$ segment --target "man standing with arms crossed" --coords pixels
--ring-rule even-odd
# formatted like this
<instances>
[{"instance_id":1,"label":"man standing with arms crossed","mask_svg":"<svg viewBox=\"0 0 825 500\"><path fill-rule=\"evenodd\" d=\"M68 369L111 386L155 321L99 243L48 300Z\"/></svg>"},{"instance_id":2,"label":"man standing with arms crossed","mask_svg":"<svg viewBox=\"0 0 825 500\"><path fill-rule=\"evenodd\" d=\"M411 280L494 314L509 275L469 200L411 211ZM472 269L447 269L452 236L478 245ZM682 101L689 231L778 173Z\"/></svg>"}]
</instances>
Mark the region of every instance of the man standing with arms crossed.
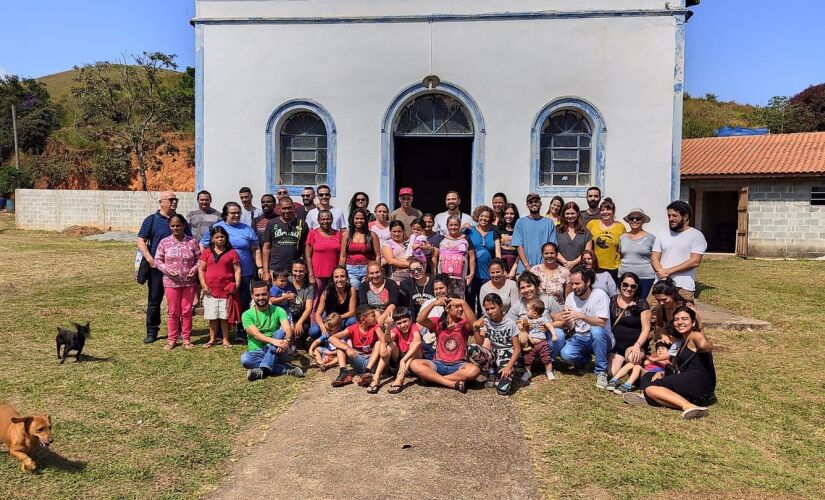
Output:
<instances>
[{"instance_id":1,"label":"man standing with arms crossed","mask_svg":"<svg viewBox=\"0 0 825 500\"><path fill-rule=\"evenodd\" d=\"M669 230L664 230L657 233L651 255L651 264L657 276L657 280L672 279L682 297L692 302L695 297L695 273L707 248L707 242L702 232L688 225L692 212L690 205L683 201L677 200L667 205L667 211Z\"/></svg>"}]
</instances>

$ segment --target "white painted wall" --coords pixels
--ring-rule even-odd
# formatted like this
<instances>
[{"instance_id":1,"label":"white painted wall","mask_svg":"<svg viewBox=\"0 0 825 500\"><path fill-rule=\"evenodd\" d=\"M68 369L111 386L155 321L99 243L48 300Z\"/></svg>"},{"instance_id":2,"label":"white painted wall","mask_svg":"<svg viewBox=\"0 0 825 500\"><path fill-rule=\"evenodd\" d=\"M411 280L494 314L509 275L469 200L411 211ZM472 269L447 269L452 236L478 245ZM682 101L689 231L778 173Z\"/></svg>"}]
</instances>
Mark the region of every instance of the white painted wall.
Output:
<instances>
[{"instance_id":1,"label":"white painted wall","mask_svg":"<svg viewBox=\"0 0 825 500\"><path fill-rule=\"evenodd\" d=\"M365 190L375 202L379 197L381 154L381 119L388 106L401 91L431 73L465 90L477 103L486 122L485 199L502 190L521 206L530 186L530 129L537 114L549 101L566 96L582 97L602 113L607 127L605 151L605 194L616 200L619 216L639 205L653 217L652 230L665 227L664 207L669 201L675 50L675 19L667 16L424 23L291 24L204 25L204 185L217 200L235 199L240 185L249 185L257 196L265 191L266 168L265 126L272 111L287 100L308 98L329 110L338 130L337 197L347 199L354 190ZM309 15L332 1L322 0L307 2L219 2L200 0L198 16ZM442 12L445 4L461 12L492 10L494 1L416 2L341 0L337 15L364 13L368 4L383 12ZM662 8L663 2L635 1L521 1L508 2L508 11L560 6L580 8ZM432 62L430 58L430 29L432 33Z\"/></svg>"}]
</instances>

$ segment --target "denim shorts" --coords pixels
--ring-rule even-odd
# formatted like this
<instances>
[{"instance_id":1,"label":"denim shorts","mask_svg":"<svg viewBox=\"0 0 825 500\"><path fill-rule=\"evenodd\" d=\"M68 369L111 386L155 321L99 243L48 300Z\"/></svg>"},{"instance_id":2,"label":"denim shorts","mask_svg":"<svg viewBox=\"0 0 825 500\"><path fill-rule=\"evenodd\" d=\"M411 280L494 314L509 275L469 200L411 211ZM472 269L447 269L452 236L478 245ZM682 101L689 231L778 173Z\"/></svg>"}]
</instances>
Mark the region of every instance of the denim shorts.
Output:
<instances>
[{"instance_id":1,"label":"denim shorts","mask_svg":"<svg viewBox=\"0 0 825 500\"><path fill-rule=\"evenodd\" d=\"M433 360L432 362L435 366L437 373L442 376L447 376L456 372L466 363L462 361L452 363L448 363L437 360Z\"/></svg>"},{"instance_id":2,"label":"denim shorts","mask_svg":"<svg viewBox=\"0 0 825 500\"><path fill-rule=\"evenodd\" d=\"M368 363L370 359L370 355L368 354L357 353L355 356L349 359L349 362L353 369L357 374L361 374L366 372Z\"/></svg>"}]
</instances>

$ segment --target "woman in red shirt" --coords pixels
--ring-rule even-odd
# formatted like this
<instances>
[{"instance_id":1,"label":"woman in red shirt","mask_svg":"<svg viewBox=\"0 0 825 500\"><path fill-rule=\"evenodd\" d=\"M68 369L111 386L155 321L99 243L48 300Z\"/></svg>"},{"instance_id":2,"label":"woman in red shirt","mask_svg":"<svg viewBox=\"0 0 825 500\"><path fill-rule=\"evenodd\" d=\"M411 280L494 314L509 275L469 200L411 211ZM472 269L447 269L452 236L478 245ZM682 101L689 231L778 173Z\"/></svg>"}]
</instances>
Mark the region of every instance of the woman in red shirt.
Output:
<instances>
[{"instance_id":1,"label":"woman in red shirt","mask_svg":"<svg viewBox=\"0 0 825 500\"><path fill-rule=\"evenodd\" d=\"M229 295L233 293L240 287L241 279L240 257L231 246L226 230L220 226L213 226L210 230L210 245L201 254L198 264L198 274L201 287L204 292L203 306L205 319L209 320L209 340L203 347L208 348L215 344L218 325L224 334L223 341L224 348L231 348L230 331L228 321L228 306Z\"/></svg>"},{"instance_id":2,"label":"woman in red shirt","mask_svg":"<svg viewBox=\"0 0 825 500\"><path fill-rule=\"evenodd\" d=\"M329 210L320 210L318 216L319 227L310 231L307 238L305 249L305 256L309 273L309 281L315 283L316 289L316 299L320 295L321 291L325 290L340 257L343 237L342 232L332 228L333 216Z\"/></svg>"},{"instance_id":3,"label":"woman in red shirt","mask_svg":"<svg viewBox=\"0 0 825 500\"><path fill-rule=\"evenodd\" d=\"M368 212L362 208L356 208L351 215L352 224L349 232L343 236L339 261L339 265L345 265L347 270L352 287L357 291L360 287L367 274L367 265L370 261L374 261L379 255L379 237L369 229L367 224Z\"/></svg>"},{"instance_id":4,"label":"woman in red shirt","mask_svg":"<svg viewBox=\"0 0 825 500\"><path fill-rule=\"evenodd\" d=\"M477 319L467 302L457 297L449 298L439 297L424 307L418 315L417 323L436 333L437 341L436 353L433 361L422 359L413 360L410 364L410 369L422 380L458 390L459 392L466 393L466 382L475 380L480 373L479 367L467 361L467 340L472 333L477 344L482 344L484 339L480 332L474 331L472 324ZM442 306L445 310L437 324L429 318L432 309L437 306Z\"/></svg>"}]
</instances>

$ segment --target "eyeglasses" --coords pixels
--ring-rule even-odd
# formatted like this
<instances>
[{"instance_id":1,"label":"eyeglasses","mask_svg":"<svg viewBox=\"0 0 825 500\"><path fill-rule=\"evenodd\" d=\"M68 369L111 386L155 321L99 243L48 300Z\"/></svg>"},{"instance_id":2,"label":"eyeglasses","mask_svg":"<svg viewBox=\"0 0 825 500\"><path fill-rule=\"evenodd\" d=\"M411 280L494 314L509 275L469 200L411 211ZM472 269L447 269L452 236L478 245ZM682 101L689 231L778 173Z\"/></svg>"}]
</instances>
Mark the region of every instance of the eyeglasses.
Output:
<instances>
[{"instance_id":1,"label":"eyeglasses","mask_svg":"<svg viewBox=\"0 0 825 500\"><path fill-rule=\"evenodd\" d=\"M278 191L277 194L280 195L287 195L288 193L288 191Z\"/></svg>"},{"instance_id":2,"label":"eyeglasses","mask_svg":"<svg viewBox=\"0 0 825 500\"><path fill-rule=\"evenodd\" d=\"M301 197L304 198L311 198L314 196L311 194L302 194Z\"/></svg>"},{"instance_id":3,"label":"eyeglasses","mask_svg":"<svg viewBox=\"0 0 825 500\"><path fill-rule=\"evenodd\" d=\"M410 273L417 274L423 272L423 268L419 267L415 267L417 268L410 268Z\"/></svg>"},{"instance_id":4,"label":"eyeglasses","mask_svg":"<svg viewBox=\"0 0 825 500\"><path fill-rule=\"evenodd\" d=\"M326 198L331 197L331 194L329 193L318 193L317 196L321 198Z\"/></svg>"},{"instance_id":5,"label":"eyeglasses","mask_svg":"<svg viewBox=\"0 0 825 500\"><path fill-rule=\"evenodd\" d=\"M626 219L630 222L638 222L643 221L643 218L639 217L629 217Z\"/></svg>"},{"instance_id":6,"label":"eyeglasses","mask_svg":"<svg viewBox=\"0 0 825 500\"><path fill-rule=\"evenodd\" d=\"M621 288L626 288L632 290L634 290L638 288L638 285L631 283L621 283Z\"/></svg>"},{"instance_id":7,"label":"eyeglasses","mask_svg":"<svg viewBox=\"0 0 825 500\"><path fill-rule=\"evenodd\" d=\"M356 198L355 201L358 202L365 202L368 200L365 198Z\"/></svg>"},{"instance_id":8,"label":"eyeglasses","mask_svg":"<svg viewBox=\"0 0 825 500\"><path fill-rule=\"evenodd\" d=\"M167 201L171 203L175 203L179 201L179 199L177 198L168 198L161 201Z\"/></svg>"}]
</instances>

